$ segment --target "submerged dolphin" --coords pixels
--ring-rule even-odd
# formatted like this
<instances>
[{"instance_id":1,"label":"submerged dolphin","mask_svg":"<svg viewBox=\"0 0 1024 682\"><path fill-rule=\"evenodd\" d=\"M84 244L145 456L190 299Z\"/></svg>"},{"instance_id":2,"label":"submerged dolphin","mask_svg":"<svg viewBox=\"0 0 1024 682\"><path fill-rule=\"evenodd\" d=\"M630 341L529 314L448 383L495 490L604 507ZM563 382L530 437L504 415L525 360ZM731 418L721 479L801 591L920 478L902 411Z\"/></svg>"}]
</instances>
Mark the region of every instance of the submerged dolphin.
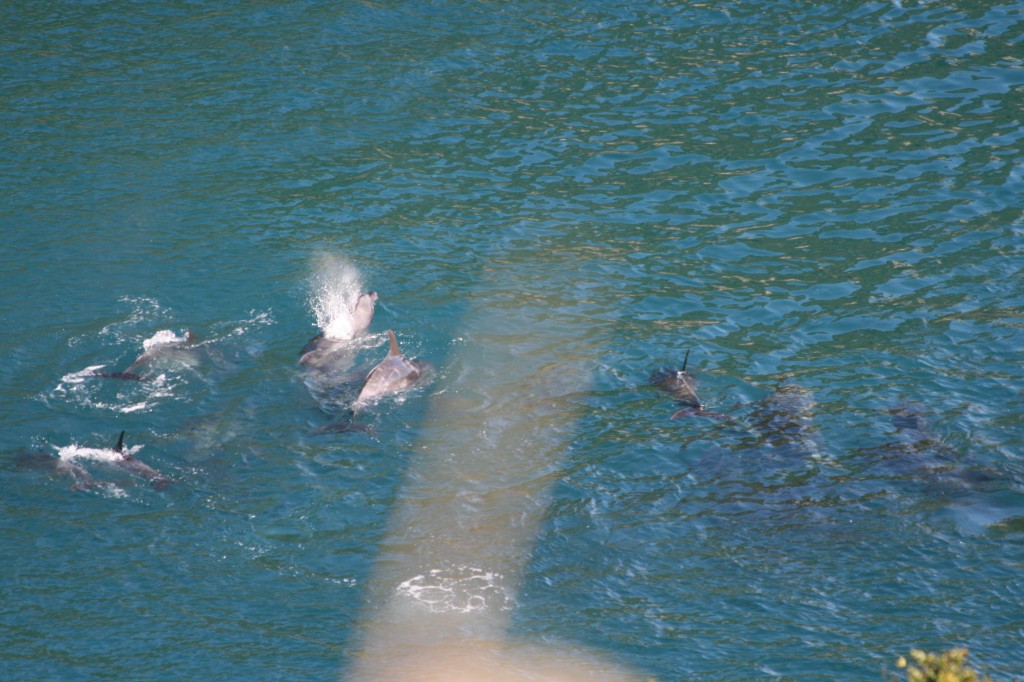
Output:
<instances>
[{"instance_id":1,"label":"submerged dolphin","mask_svg":"<svg viewBox=\"0 0 1024 682\"><path fill-rule=\"evenodd\" d=\"M73 482L71 488L73 490L85 490L93 488L97 485L86 469L71 459L66 459L42 452L27 452L19 455L17 459L19 465L47 471L60 475L65 475L71 478Z\"/></svg>"},{"instance_id":2,"label":"submerged dolphin","mask_svg":"<svg viewBox=\"0 0 1024 682\"><path fill-rule=\"evenodd\" d=\"M146 381L147 377L142 371L158 362L195 345L198 341L196 335L190 330L185 330L185 337L179 337L170 332L160 332L145 343L145 350L130 366L123 371L109 372L94 372L92 376L134 381Z\"/></svg>"},{"instance_id":3,"label":"submerged dolphin","mask_svg":"<svg viewBox=\"0 0 1024 682\"><path fill-rule=\"evenodd\" d=\"M322 331L307 342L300 352L299 364L307 367L320 369L344 366L346 369L351 366L353 353L350 342L366 333L372 321L378 294L373 290L360 296L351 314L351 334L346 338L329 337Z\"/></svg>"},{"instance_id":4,"label":"submerged dolphin","mask_svg":"<svg viewBox=\"0 0 1024 682\"><path fill-rule=\"evenodd\" d=\"M889 410L890 422L896 433L896 439L861 452L875 456L888 468L899 475L931 480L936 487L933 492L950 492L960 488L997 486L1005 482L1004 478L999 472L963 463L964 455L943 441L940 436L934 433L922 407L915 404L905 404Z\"/></svg>"},{"instance_id":5,"label":"submerged dolphin","mask_svg":"<svg viewBox=\"0 0 1024 682\"><path fill-rule=\"evenodd\" d=\"M759 404L750 418L750 425L761 441L761 445L771 447L774 452L790 457L804 459L808 458L821 459L826 458L828 449L815 423L815 410L817 406L813 393L805 387L795 384L785 384L780 386Z\"/></svg>"},{"instance_id":6,"label":"submerged dolphin","mask_svg":"<svg viewBox=\"0 0 1024 682\"><path fill-rule=\"evenodd\" d=\"M388 355L375 367L371 370L361 388L353 407L354 409L380 397L412 388L429 368L427 363L408 359L402 354L393 331L388 329L389 347Z\"/></svg>"},{"instance_id":7,"label":"submerged dolphin","mask_svg":"<svg viewBox=\"0 0 1024 682\"><path fill-rule=\"evenodd\" d=\"M672 420L687 416L701 416L719 419L730 419L729 416L707 410L697 395L696 388L698 383L694 375L686 370L690 351L687 350L682 367L680 370L664 369L655 372L651 377L650 382L673 395L678 404L683 407L671 415Z\"/></svg>"}]
</instances>

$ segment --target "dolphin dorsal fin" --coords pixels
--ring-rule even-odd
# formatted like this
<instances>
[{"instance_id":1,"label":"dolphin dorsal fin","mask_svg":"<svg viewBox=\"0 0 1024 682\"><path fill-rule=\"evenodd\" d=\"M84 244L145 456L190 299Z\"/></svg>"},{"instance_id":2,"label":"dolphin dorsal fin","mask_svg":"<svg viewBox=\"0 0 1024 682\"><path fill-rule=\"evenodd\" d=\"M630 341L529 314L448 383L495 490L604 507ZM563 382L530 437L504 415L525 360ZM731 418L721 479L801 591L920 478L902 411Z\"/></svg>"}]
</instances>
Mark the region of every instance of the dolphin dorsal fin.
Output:
<instances>
[{"instance_id":1,"label":"dolphin dorsal fin","mask_svg":"<svg viewBox=\"0 0 1024 682\"><path fill-rule=\"evenodd\" d=\"M125 434L124 430L121 431L114 449L118 452L122 452L123 448L123 442Z\"/></svg>"},{"instance_id":2,"label":"dolphin dorsal fin","mask_svg":"<svg viewBox=\"0 0 1024 682\"><path fill-rule=\"evenodd\" d=\"M398 345L396 337L392 330L388 330L389 344L389 350L388 357L398 357L402 355L401 351Z\"/></svg>"},{"instance_id":3,"label":"dolphin dorsal fin","mask_svg":"<svg viewBox=\"0 0 1024 682\"><path fill-rule=\"evenodd\" d=\"M682 372L685 372L687 367L688 359L690 353L690 349L687 349L686 353L684 357L684 361L682 367Z\"/></svg>"}]
</instances>

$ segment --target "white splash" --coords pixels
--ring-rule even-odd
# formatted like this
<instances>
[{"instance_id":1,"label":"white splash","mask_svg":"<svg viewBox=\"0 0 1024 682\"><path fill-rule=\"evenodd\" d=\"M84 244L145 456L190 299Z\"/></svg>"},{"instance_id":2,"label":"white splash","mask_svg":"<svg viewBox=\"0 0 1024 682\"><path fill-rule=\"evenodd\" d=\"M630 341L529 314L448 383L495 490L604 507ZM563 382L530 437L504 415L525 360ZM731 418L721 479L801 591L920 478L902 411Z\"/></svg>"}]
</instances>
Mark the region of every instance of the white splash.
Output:
<instances>
[{"instance_id":1,"label":"white splash","mask_svg":"<svg viewBox=\"0 0 1024 682\"><path fill-rule=\"evenodd\" d=\"M75 444L58 448L58 456L64 461L83 460L88 460L104 462L118 462L123 460L126 456L133 455L140 451L144 445L138 445L131 447L127 447L120 451L109 448L93 448L83 447Z\"/></svg>"},{"instance_id":2,"label":"white splash","mask_svg":"<svg viewBox=\"0 0 1024 682\"><path fill-rule=\"evenodd\" d=\"M151 337L143 341L143 349L148 350L156 347L170 345L183 345L188 341L187 337L178 335L170 330L160 330Z\"/></svg>"},{"instance_id":3,"label":"white splash","mask_svg":"<svg viewBox=\"0 0 1024 682\"><path fill-rule=\"evenodd\" d=\"M353 338L355 332L353 318L354 309L363 290L362 275L354 264L342 258L330 255L323 255L318 260L310 280L309 304L316 318L317 324L327 338L345 340Z\"/></svg>"},{"instance_id":4,"label":"white splash","mask_svg":"<svg viewBox=\"0 0 1024 682\"><path fill-rule=\"evenodd\" d=\"M451 569L433 569L424 575L419 575L402 582L397 588L398 594L405 596L424 606L434 613L468 613L486 610L506 610L513 607L513 599L506 586L502 585L503 576L498 573L478 568L464 566Z\"/></svg>"}]
</instances>

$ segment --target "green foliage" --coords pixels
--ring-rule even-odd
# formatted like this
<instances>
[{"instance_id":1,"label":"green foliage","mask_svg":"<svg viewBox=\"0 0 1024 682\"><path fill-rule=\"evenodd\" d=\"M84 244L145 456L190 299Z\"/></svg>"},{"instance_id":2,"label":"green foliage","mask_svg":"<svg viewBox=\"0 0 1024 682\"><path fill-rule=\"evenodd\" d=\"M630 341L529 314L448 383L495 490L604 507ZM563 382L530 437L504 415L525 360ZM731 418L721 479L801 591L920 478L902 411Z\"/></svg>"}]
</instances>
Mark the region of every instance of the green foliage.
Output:
<instances>
[{"instance_id":1,"label":"green foliage","mask_svg":"<svg viewBox=\"0 0 1024 682\"><path fill-rule=\"evenodd\" d=\"M915 649L910 652L910 662L902 655L896 662L897 667L907 670L907 682L992 682L988 676L981 676L965 664L969 653L967 648L955 648L948 651L937 654Z\"/></svg>"}]
</instances>

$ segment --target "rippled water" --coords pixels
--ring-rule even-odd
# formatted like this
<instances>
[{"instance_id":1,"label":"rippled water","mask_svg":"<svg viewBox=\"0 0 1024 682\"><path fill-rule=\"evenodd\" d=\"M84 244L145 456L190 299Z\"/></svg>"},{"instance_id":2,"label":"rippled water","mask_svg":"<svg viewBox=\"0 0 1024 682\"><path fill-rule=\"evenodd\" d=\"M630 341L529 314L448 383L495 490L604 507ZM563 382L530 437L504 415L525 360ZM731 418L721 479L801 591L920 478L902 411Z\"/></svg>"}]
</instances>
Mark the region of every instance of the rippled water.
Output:
<instances>
[{"instance_id":1,"label":"rippled water","mask_svg":"<svg viewBox=\"0 0 1024 682\"><path fill-rule=\"evenodd\" d=\"M585 645L658 679L881 679L881 668L913 645L936 649L962 644L996 676L1023 672L1024 434L1022 427L1024 5L967 1L631 3L296 2L277 5L166 3L24 3L0 9L2 284L0 637L3 679L329 679L345 673L361 647L361 623L380 596L379 550L407 540L393 522L426 447L450 442L431 419L452 395L471 425L523 427L528 414L487 411L513 393L524 407L532 385L479 347L515 338L503 352L557 376L538 385L533 444L552 455L520 481L539 524L527 545L510 543L519 565L509 625L520 638ZM323 323L333 263L352 262L382 300L359 366L379 360L384 329L394 328L404 351L436 366L434 382L366 415L366 431L320 433L344 415L344 396L313 395L297 363L298 351ZM134 456L176 481L159 492L132 471L85 462L101 486L81 490L52 466L62 448L111 449L122 429ZM647 382L652 370L678 365L687 349L705 406L734 420L668 419L679 406ZM157 334L191 330L199 343L140 382L100 380L91 371L126 369ZM469 580L490 583L489 567L462 565ZM432 591L428 571L395 583ZM793 398L772 422L776 388Z\"/></svg>"}]
</instances>

